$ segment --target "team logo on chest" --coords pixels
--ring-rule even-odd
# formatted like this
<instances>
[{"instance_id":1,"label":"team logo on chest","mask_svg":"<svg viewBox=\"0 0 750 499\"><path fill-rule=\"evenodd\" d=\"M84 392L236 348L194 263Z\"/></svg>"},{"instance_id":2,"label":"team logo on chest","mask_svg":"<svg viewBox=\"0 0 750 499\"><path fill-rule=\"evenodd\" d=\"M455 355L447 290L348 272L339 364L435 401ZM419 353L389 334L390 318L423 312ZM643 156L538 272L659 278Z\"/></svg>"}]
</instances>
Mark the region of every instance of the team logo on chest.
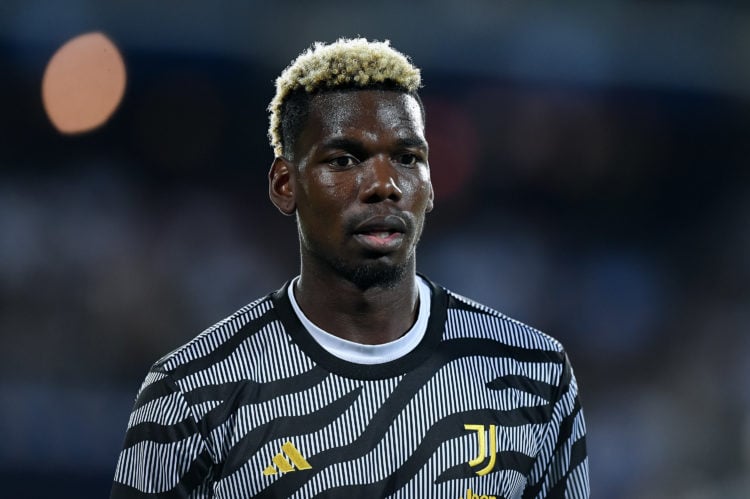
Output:
<instances>
[{"instance_id":1,"label":"team logo on chest","mask_svg":"<svg viewBox=\"0 0 750 499\"><path fill-rule=\"evenodd\" d=\"M484 425L464 424L465 430L475 431L477 435L477 441L478 451L476 456L467 463L473 468L477 475L482 476L490 472L494 468L496 461L497 429L497 425L489 425L487 430ZM480 469L474 469L478 466L482 465L488 457L488 463Z\"/></svg>"}]
</instances>

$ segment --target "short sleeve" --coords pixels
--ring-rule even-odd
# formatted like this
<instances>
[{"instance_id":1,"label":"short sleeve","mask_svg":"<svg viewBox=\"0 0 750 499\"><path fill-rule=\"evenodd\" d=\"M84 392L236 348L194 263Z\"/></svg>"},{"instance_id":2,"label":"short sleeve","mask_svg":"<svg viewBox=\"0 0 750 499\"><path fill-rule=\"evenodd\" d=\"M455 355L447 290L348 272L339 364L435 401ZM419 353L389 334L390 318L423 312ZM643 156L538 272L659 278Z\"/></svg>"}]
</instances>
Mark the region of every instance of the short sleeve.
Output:
<instances>
[{"instance_id":1,"label":"short sleeve","mask_svg":"<svg viewBox=\"0 0 750 499\"><path fill-rule=\"evenodd\" d=\"M141 387L129 419L124 444L117 463L110 499L141 498L194 498L207 497L212 460L198 427L183 394L168 374L152 370Z\"/></svg>"},{"instance_id":2,"label":"short sleeve","mask_svg":"<svg viewBox=\"0 0 750 499\"><path fill-rule=\"evenodd\" d=\"M577 383L569 360L566 355L560 381L553 401L552 414L538 456L531 471L523 499L585 499L589 497L588 461L586 447L586 430L583 412L579 398Z\"/></svg>"}]
</instances>

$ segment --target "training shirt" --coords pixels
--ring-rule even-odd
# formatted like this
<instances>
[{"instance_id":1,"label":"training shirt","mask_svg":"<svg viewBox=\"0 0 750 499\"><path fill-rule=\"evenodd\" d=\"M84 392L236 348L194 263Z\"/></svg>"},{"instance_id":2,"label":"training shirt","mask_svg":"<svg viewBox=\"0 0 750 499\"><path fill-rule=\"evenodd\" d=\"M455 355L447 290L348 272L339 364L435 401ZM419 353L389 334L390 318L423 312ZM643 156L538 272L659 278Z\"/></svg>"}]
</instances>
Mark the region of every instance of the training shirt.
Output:
<instances>
[{"instance_id":1,"label":"training shirt","mask_svg":"<svg viewBox=\"0 0 750 499\"><path fill-rule=\"evenodd\" d=\"M138 498L351 497L446 498L451 499L543 497L587 498L589 487L584 423L575 376L560 343L545 334L425 280L431 295L427 326L418 344L396 359L374 364L350 362L332 354L309 333L293 310L287 286L244 307L154 364L138 393L115 474L111 498Z\"/></svg>"}]
</instances>

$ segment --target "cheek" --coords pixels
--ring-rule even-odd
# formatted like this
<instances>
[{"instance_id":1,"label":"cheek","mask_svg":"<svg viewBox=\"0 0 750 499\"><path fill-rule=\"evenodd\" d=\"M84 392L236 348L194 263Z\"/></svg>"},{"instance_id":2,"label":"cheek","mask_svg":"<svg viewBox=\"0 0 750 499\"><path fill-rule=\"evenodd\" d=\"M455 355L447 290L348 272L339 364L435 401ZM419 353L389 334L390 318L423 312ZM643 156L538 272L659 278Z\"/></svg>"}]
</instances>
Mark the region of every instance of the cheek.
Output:
<instances>
[{"instance_id":1,"label":"cheek","mask_svg":"<svg viewBox=\"0 0 750 499\"><path fill-rule=\"evenodd\" d=\"M314 198L322 202L331 202L335 203L336 200L344 198L348 192L352 189L353 180L344 175L339 172L323 171L309 178L304 182L305 186L305 191L309 198Z\"/></svg>"},{"instance_id":2,"label":"cheek","mask_svg":"<svg viewBox=\"0 0 750 499\"><path fill-rule=\"evenodd\" d=\"M415 198L419 203L425 205L426 210L430 211L432 207L433 190L429 174L429 170L425 170L415 177L414 184L412 188L412 192Z\"/></svg>"},{"instance_id":3,"label":"cheek","mask_svg":"<svg viewBox=\"0 0 750 499\"><path fill-rule=\"evenodd\" d=\"M431 211L433 207L434 195L434 189L431 180L429 170L425 173L426 179L426 185L428 193L427 192L428 198L428 207L427 211Z\"/></svg>"}]
</instances>

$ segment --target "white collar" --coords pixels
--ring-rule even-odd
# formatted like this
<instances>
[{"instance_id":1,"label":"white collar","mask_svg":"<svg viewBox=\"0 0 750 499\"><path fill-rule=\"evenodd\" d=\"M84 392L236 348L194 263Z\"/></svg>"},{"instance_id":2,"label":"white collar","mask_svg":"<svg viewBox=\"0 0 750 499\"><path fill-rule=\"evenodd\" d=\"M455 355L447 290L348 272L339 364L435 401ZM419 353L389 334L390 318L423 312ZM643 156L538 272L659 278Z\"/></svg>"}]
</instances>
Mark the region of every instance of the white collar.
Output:
<instances>
[{"instance_id":1,"label":"white collar","mask_svg":"<svg viewBox=\"0 0 750 499\"><path fill-rule=\"evenodd\" d=\"M300 309L294 295L294 289L299 277L298 275L290 284L287 291L292 307L300 321L316 342L332 355L349 362L368 365L379 364L392 361L402 357L412 351L422 340L426 332L430 313L431 293L430 288L421 277L417 279L417 285L419 296L419 307L417 319L412 327L403 336L389 343L375 345L363 344L350 341L328 333L311 322Z\"/></svg>"}]
</instances>

